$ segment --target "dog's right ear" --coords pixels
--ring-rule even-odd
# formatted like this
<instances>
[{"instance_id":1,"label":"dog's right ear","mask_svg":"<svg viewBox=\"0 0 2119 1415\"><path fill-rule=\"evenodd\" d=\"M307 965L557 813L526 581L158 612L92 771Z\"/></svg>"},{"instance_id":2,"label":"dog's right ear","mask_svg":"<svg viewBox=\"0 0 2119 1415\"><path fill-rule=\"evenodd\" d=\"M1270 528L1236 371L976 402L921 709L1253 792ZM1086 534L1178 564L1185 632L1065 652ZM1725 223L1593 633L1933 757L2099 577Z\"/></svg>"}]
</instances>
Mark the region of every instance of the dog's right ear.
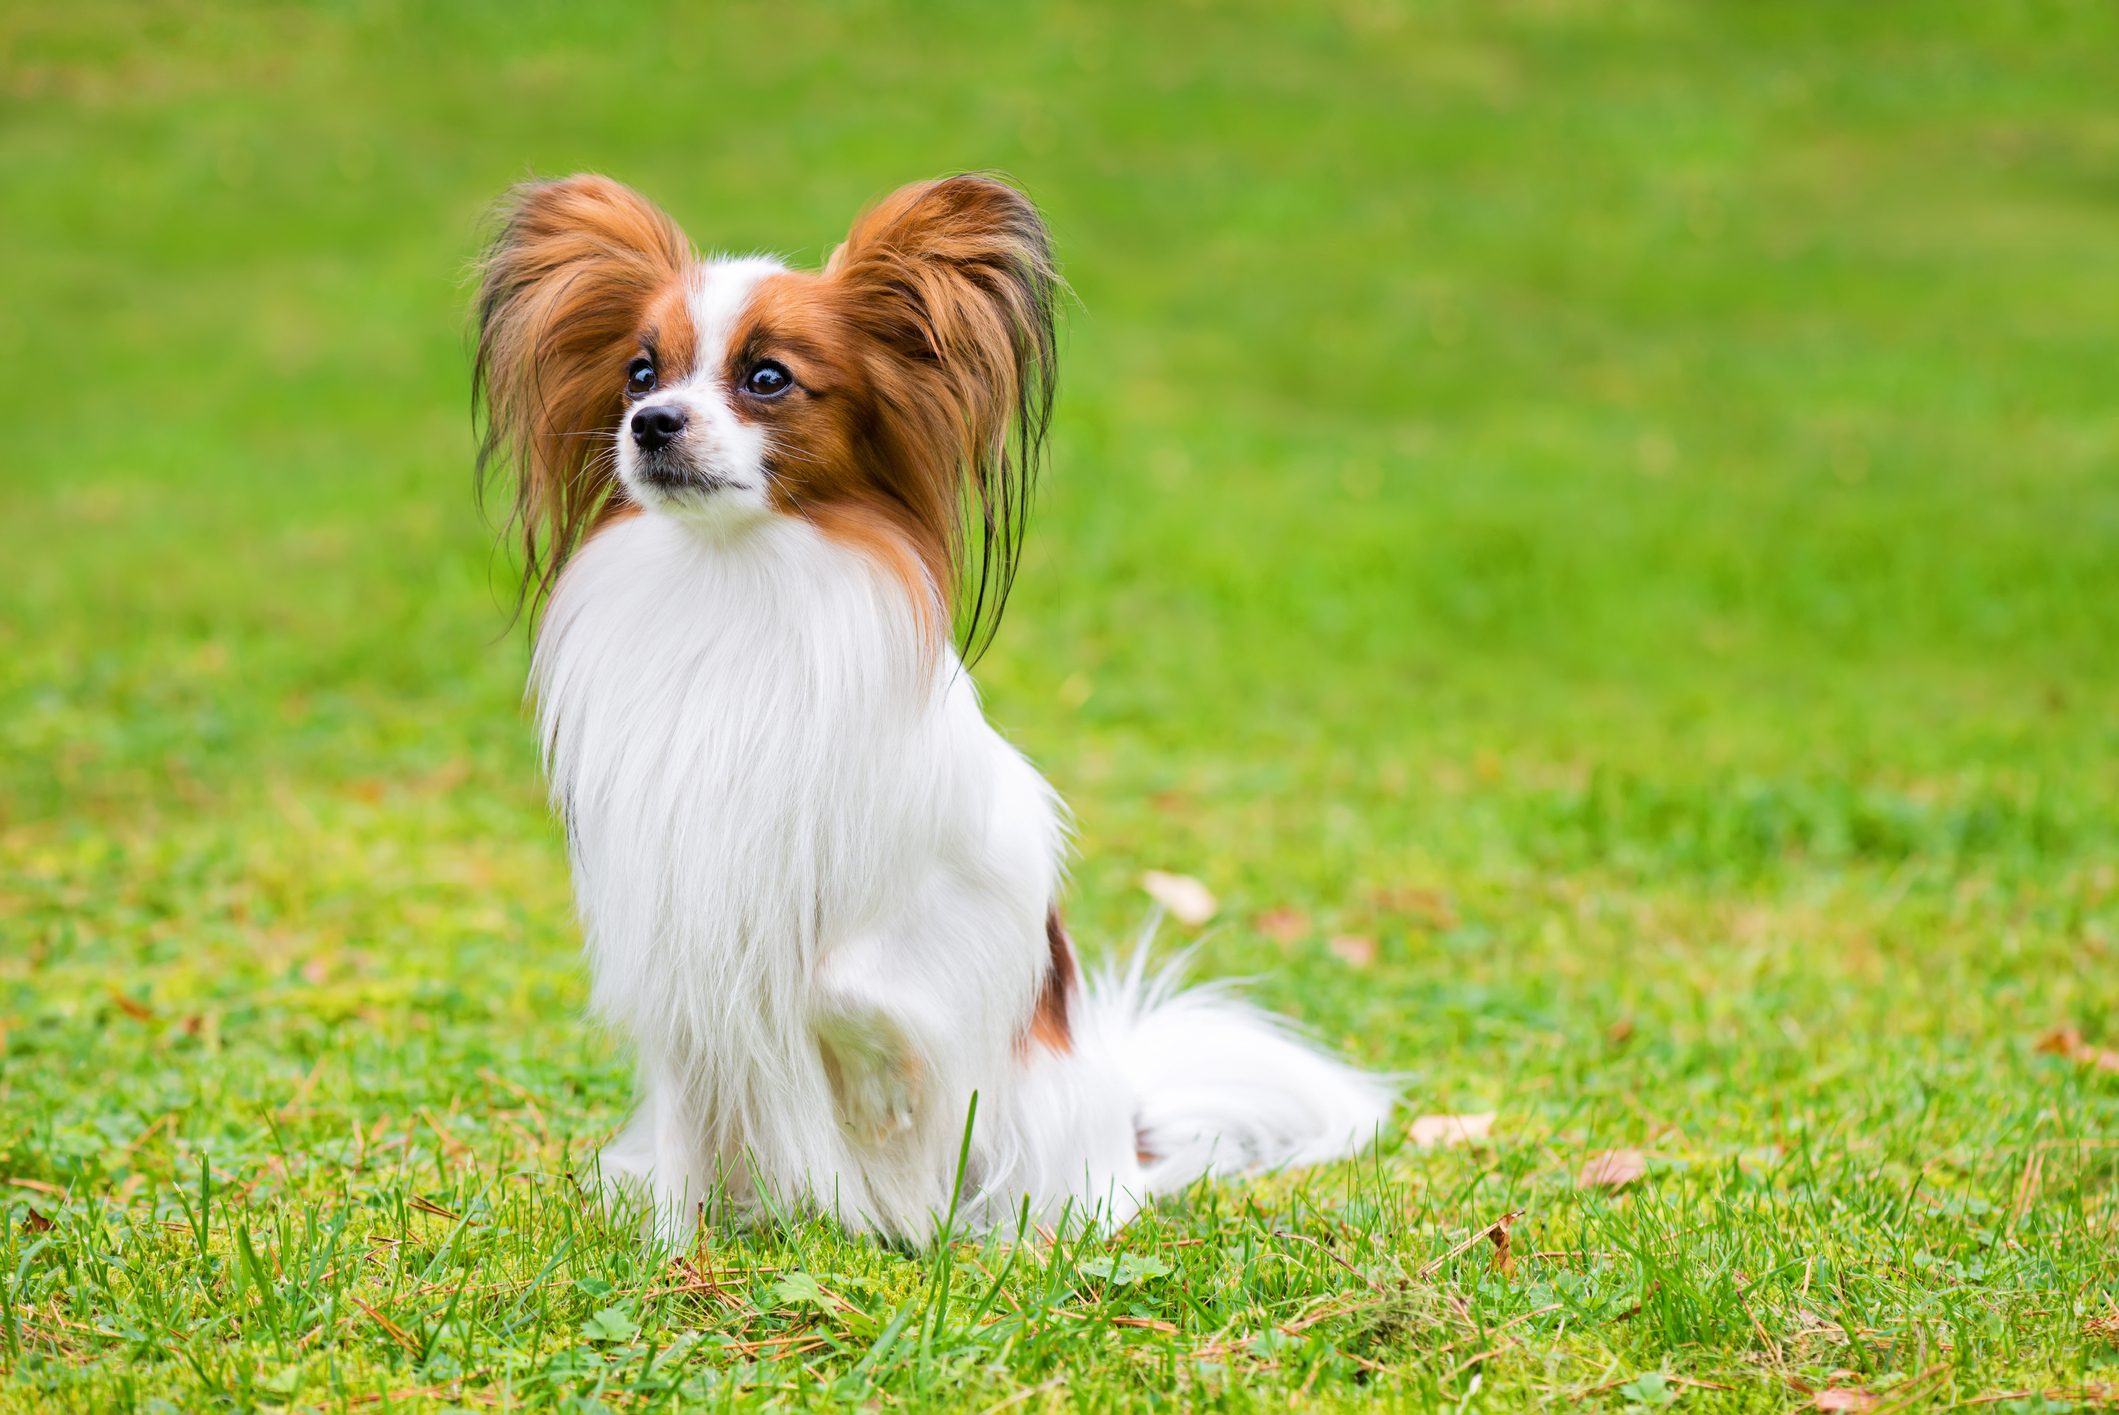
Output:
<instances>
[{"instance_id":1,"label":"dog's right ear","mask_svg":"<svg viewBox=\"0 0 2119 1415\"><path fill-rule=\"evenodd\" d=\"M629 187L600 176L586 174L516 187L498 207L499 229L480 263L473 404L484 412L477 476L481 494L493 479L512 484L507 525L519 539L523 557L521 599L535 608L586 531L609 509L614 476L615 432L623 416L627 364L638 356L660 310L682 321L683 281L695 258L682 232L670 218Z\"/></svg>"}]
</instances>

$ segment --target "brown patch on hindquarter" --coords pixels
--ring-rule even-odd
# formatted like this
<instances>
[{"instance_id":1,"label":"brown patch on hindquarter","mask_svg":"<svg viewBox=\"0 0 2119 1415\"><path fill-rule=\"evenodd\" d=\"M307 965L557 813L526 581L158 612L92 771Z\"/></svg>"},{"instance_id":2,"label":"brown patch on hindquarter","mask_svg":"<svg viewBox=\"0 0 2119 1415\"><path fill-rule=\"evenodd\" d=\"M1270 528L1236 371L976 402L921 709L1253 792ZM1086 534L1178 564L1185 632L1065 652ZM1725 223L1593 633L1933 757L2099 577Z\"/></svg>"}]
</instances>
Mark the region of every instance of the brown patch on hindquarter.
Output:
<instances>
[{"instance_id":1,"label":"brown patch on hindquarter","mask_svg":"<svg viewBox=\"0 0 2119 1415\"><path fill-rule=\"evenodd\" d=\"M1046 930L1048 946L1048 965L1044 982L1022 1039L1025 1048L1033 1042L1062 1055L1072 1050L1070 1016L1072 997L1078 984L1078 971L1073 948L1055 904L1048 911Z\"/></svg>"},{"instance_id":2,"label":"brown patch on hindquarter","mask_svg":"<svg viewBox=\"0 0 2119 1415\"><path fill-rule=\"evenodd\" d=\"M1019 1050L1026 1054L1033 1043L1061 1055L1072 1051L1071 1008L1078 985L1078 965L1073 947L1055 903L1048 910L1046 929L1048 948L1048 969L1028 1024L1019 1040ZM1145 1168L1162 1158L1147 1147L1146 1140L1136 1127L1136 1161Z\"/></svg>"}]
</instances>

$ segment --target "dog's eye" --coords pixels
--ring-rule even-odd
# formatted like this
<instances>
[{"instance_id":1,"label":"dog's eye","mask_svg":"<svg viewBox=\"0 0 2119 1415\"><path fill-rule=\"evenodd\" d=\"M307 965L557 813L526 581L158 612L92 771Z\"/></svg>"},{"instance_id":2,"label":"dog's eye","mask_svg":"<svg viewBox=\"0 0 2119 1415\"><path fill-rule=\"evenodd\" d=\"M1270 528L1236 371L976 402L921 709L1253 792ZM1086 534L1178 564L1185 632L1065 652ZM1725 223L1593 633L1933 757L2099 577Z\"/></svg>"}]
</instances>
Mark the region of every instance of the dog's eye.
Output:
<instances>
[{"instance_id":1,"label":"dog's eye","mask_svg":"<svg viewBox=\"0 0 2119 1415\"><path fill-rule=\"evenodd\" d=\"M628 366L626 388L628 396L637 398L653 391L657 385L656 369L652 360L644 357L634 359Z\"/></svg>"},{"instance_id":2,"label":"dog's eye","mask_svg":"<svg viewBox=\"0 0 2119 1415\"><path fill-rule=\"evenodd\" d=\"M793 386L792 376L785 367L775 362L768 361L759 364L750 371L743 385L744 391L759 397L777 397Z\"/></svg>"}]
</instances>

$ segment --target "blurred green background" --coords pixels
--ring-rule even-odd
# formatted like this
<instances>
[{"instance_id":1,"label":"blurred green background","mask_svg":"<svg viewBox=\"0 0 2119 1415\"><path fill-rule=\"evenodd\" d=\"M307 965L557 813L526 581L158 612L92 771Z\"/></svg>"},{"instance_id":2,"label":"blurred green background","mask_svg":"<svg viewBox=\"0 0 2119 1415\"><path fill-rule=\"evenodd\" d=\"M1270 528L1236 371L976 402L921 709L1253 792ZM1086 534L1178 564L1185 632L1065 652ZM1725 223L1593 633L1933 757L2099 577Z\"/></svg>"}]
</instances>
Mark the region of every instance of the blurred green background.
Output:
<instances>
[{"instance_id":1,"label":"blurred green background","mask_svg":"<svg viewBox=\"0 0 2119 1415\"><path fill-rule=\"evenodd\" d=\"M526 635L507 621L506 567L471 499L465 276L488 204L513 180L597 168L650 193L706 248L822 258L860 207L901 182L964 168L1011 173L1047 210L1071 284L1050 472L1010 619L979 670L990 711L1073 803L1082 847L1069 913L1093 950L1138 928L1144 867L1197 875L1223 902L1203 954L1369 1062L1409 1073L1412 1111L1498 1110L1493 1152L1386 1153L1401 1181L1449 1199L1398 1235L1400 1257L1545 1185L1551 1223L1575 1211L1566 1175L1585 1147L1644 1144L1727 1244L1839 1256L1869 1331L1951 1330L1956 1395L2089 1380L2118 1204L2110 1151L2068 1145L2119 1132L2119 1083L2034 1044L2055 1027L2119 1047L2119 827L2119 12L2105 5L1540 3L562 6L7 4L0 12L0 1146L15 1301L111 1332L142 1298L78 1285L84 1214L172 1217L164 1191L208 1161L256 1202L357 1213L414 1181L346 1178L345 1136L448 1134L433 1175L548 1169L617 1120L628 1089L620 1050L584 1025L563 863L519 708ZM167 1342L54 1333L10 1348L15 1397L114 1400L155 1361L233 1402L322 1389L304 1357L223 1344L232 1298L206 1244ZM1692 1350L1725 1373L1767 1360L1912 1380L1933 1354L1800 1353L1780 1327L1819 1302L1760 1291L1768 1325L1703 1336L1649 1301L1638 1323L1575 1323L1487 1387L1503 1403ZM1828 1170L1834 1201L1796 1215L1736 1198L1744 1157L1778 1146ZM364 1325L345 1331L334 1393L443 1379ZM1401 1332L1368 1356L1424 1398L1456 1399L1464 1381ZM1962 1204L2014 1211L2031 1155L2057 1145L2002 1241ZM1001 1398L1042 1369L1020 1356L961 1387ZM1603 1274L1638 1297L1680 1280L1638 1264ZM519 1093L532 1094L555 1134L508 1128Z\"/></svg>"}]
</instances>

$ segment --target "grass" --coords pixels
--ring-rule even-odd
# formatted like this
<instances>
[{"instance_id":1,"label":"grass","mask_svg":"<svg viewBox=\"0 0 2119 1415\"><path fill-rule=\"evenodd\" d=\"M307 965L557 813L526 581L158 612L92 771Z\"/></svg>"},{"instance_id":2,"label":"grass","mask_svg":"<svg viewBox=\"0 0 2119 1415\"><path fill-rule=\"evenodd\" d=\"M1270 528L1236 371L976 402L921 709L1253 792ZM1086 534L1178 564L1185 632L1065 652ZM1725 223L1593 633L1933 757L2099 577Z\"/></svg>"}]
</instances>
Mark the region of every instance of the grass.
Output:
<instances>
[{"instance_id":1,"label":"grass","mask_svg":"<svg viewBox=\"0 0 2119 1415\"><path fill-rule=\"evenodd\" d=\"M2042 1411L2110 1402L2119 1386L2119 1075L2094 1061L2119 1033L2119 414L2110 393L2119 286L2107 7L1586 4L650 7L81 4L0 12L0 1012L0 1409L1337 1408L1792 1410L1813 1402ZM1222 898L1200 954L1367 1062L1409 1074L1409 1113L1496 1113L1485 1142L1427 1149L1396 1136L1358 1165L1198 1190L1109 1238L893 1253L810 1224L718 1233L668 1267L598 1219L572 1181L629 1100L622 1049L587 1026L560 840L542 807L489 533L471 506L462 281L483 205L513 178L596 166L651 190L708 245L821 255L859 205L901 180L972 166L1015 172L1049 208L1074 286L1053 468L1017 601L981 676L991 711L1073 801L1082 831L1069 917L1089 942L1133 933L1145 867L1193 873ZM1647 1173L1622 1191L1577 1186L1591 1155L1638 1149Z\"/></svg>"}]
</instances>

